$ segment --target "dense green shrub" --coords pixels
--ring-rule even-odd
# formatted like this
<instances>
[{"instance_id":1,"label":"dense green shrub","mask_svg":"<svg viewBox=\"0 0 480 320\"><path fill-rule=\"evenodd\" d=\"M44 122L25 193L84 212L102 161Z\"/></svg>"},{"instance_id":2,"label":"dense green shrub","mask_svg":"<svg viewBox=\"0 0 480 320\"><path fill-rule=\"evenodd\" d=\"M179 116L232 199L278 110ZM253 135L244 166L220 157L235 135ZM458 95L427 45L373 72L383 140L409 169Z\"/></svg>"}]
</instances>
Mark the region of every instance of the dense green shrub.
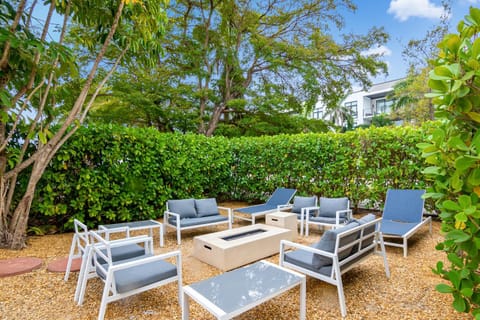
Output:
<instances>
[{"instance_id":1,"label":"dense green shrub","mask_svg":"<svg viewBox=\"0 0 480 320\"><path fill-rule=\"evenodd\" d=\"M101 223L162 217L166 199L194 197L215 197L220 200L240 200L252 202L264 201L277 186L297 188L300 194L313 194L332 197L347 195L356 207L363 200L369 200L371 206L381 204L388 188L401 188L424 187L420 171L422 160L416 146L423 138L423 131L410 128L374 128L341 133L285 135L229 139L221 137L208 138L199 135L165 134L152 129L125 128L120 126L92 126L82 129L64 145L50 165L39 185L32 208L33 221L47 221L64 228L71 228L73 218L78 218L93 226Z\"/></svg>"},{"instance_id":2,"label":"dense green shrub","mask_svg":"<svg viewBox=\"0 0 480 320\"><path fill-rule=\"evenodd\" d=\"M435 272L451 283L438 284L437 290L453 295L453 306L457 311L470 313L480 320L480 278L479 271L480 253L480 133L479 129L480 119L480 37L480 9L470 8L470 14L457 26L458 34L448 34L439 45L440 50L438 58L434 63L434 69L430 74L429 86L432 90L431 96L436 107L435 116L440 120L439 125L431 130L425 143L418 144L429 166L424 171L434 182L427 195L436 201L442 221L442 231L445 235L445 240L437 246L437 250L443 250L447 255L448 263L438 262Z\"/></svg>"}]
</instances>

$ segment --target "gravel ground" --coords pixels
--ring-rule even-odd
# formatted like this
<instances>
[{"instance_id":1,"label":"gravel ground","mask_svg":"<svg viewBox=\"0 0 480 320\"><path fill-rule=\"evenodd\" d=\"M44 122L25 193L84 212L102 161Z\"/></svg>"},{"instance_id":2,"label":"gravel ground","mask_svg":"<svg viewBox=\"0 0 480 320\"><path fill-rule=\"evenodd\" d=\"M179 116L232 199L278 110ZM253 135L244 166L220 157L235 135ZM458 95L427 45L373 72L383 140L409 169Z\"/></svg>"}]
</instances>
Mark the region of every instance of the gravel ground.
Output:
<instances>
[{"instance_id":1,"label":"gravel ground","mask_svg":"<svg viewBox=\"0 0 480 320\"><path fill-rule=\"evenodd\" d=\"M434 220L432 236L428 232L428 227L424 228L409 240L409 253L407 258L403 257L402 248L387 247L387 255L392 278L387 279L384 272L382 260L379 256L374 256L342 276L347 307L347 320L363 319L472 319L467 315L457 313L452 309L452 296L438 293L433 288L443 280L433 274L431 270L439 260L445 260L444 254L435 250L435 246L442 238L439 233L440 223ZM89 281L83 306L77 306L73 300L78 273L73 273L67 282L63 281L63 273L47 272L46 267L51 261L68 255L72 237L72 233L66 234L29 237L27 248L21 251L15 251L0 249L0 259L31 256L43 259L45 264L40 269L24 274L0 279L0 318L5 320L16 319L43 319L47 320L70 319L97 319L103 285L97 278ZM177 298L177 289L175 284L171 284L108 304L105 319L181 319L181 310ZM165 247L156 249L157 254L180 248L182 252L183 286L200 280L220 274L221 271L192 257L193 236L226 229L222 226L182 232L182 245L178 248L175 235L171 228L165 237ZM312 278L307 278L307 319L341 319L336 287ZM243 314L235 319L282 319L289 320L298 318L298 289L294 289ZM190 303L190 319L215 319L209 313L194 302ZM319 240L320 232L312 230L309 237L300 237L296 240L307 245ZM278 254L266 259L278 264ZM235 223L234 227L244 226L247 222ZM238 203L222 204L238 208Z\"/></svg>"}]
</instances>

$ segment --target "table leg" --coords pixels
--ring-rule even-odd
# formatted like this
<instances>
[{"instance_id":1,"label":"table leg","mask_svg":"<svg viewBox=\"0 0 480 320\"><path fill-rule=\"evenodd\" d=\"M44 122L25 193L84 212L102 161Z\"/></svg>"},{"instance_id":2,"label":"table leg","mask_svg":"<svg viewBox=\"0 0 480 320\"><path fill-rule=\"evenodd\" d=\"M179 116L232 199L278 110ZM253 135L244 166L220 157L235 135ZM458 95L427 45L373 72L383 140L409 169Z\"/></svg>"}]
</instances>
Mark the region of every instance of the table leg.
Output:
<instances>
[{"instance_id":1,"label":"table leg","mask_svg":"<svg viewBox=\"0 0 480 320\"><path fill-rule=\"evenodd\" d=\"M182 306L182 320L188 320L189 318L189 303L188 299L189 299L187 294L183 293Z\"/></svg>"},{"instance_id":2,"label":"table leg","mask_svg":"<svg viewBox=\"0 0 480 320\"><path fill-rule=\"evenodd\" d=\"M160 240L160 247L163 247L164 245L164 226L165 225L161 224L159 230L160 228L159 232Z\"/></svg>"},{"instance_id":3,"label":"table leg","mask_svg":"<svg viewBox=\"0 0 480 320\"><path fill-rule=\"evenodd\" d=\"M306 318L306 277L304 277L300 285L300 318L301 320L305 320Z\"/></svg>"}]
</instances>

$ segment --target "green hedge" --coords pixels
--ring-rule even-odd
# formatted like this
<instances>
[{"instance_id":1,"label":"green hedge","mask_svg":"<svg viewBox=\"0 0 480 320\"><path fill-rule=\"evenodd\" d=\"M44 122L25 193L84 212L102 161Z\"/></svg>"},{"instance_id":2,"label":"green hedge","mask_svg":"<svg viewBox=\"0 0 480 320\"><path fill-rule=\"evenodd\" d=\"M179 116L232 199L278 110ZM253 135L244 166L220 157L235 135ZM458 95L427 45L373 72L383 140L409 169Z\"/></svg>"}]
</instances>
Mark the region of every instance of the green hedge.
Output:
<instances>
[{"instance_id":1,"label":"green hedge","mask_svg":"<svg viewBox=\"0 0 480 320\"><path fill-rule=\"evenodd\" d=\"M164 134L152 129L125 128L118 126L95 126L82 129L63 146L45 173L37 189L31 212L32 220L39 224L52 223L63 229L71 229L73 218L84 220L91 226L103 223L162 217L166 200L191 197L215 197L219 200L242 200L252 202L264 201L275 188L280 186L298 188L298 194L330 196L340 196L347 195L356 207L360 201L368 200L371 206L381 204L388 188L403 188L424 187L421 171L423 161L415 145L423 139L424 131L405 127L364 129L343 133L285 135L229 139L221 137L206 138L200 135Z\"/></svg>"}]
</instances>

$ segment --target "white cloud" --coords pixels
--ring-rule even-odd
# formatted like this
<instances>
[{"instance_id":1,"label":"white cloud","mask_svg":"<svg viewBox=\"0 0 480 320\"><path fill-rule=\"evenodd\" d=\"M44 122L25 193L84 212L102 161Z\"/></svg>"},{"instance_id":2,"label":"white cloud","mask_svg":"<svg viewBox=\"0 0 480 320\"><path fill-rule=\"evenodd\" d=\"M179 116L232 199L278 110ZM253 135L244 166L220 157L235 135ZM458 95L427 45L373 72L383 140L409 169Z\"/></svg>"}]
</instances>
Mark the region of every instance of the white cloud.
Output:
<instances>
[{"instance_id":1,"label":"white cloud","mask_svg":"<svg viewBox=\"0 0 480 320\"><path fill-rule=\"evenodd\" d=\"M389 8L387 12L394 15L397 20L404 21L411 17L416 17L436 19L441 17L444 12L443 7L430 2L430 0L391 0Z\"/></svg>"},{"instance_id":2,"label":"white cloud","mask_svg":"<svg viewBox=\"0 0 480 320\"><path fill-rule=\"evenodd\" d=\"M392 53L392 51L387 47L383 45L379 45L381 46L374 47L362 52L362 54L366 56L374 54L376 54L384 56L390 56Z\"/></svg>"}]
</instances>

